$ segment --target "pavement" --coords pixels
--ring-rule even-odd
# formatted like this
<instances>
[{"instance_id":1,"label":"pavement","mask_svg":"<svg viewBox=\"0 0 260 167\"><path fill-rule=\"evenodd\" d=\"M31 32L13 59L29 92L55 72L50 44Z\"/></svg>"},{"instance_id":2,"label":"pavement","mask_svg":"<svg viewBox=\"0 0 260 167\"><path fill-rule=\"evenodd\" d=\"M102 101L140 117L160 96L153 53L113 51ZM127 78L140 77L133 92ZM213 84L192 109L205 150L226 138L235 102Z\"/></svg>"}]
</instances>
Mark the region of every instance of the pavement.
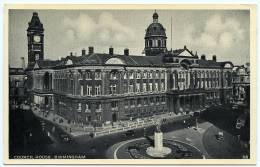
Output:
<instances>
[{"instance_id":1,"label":"pavement","mask_svg":"<svg viewBox=\"0 0 260 167\"><path fill-rule=\"evenodd\" d=\"M177 115L172 113L168 113L159 115L155 115L151 117L141 118L140 118L136 120L132 120L120 121L113 123L113 127L111 124L107 125L103 125L102 127L97 127L95 128L91 126L82 125L70 123L64 118L59 115L50 112L47 114L43 113L40 109L36 107L32 107L32 110L35 115L41 118L49 121L59 126L66 132L71 135L75 137L80 136L90 135L92 133L96 136L101 136L110 134L115 133L117 133L133 129L146 127L153 126L156 124L161 123L165 123L173 121L177 121L188 118L191 116L189 114L181 115ZM62 122L59 120L63 120Z\"/></svg>"}]
</instances>

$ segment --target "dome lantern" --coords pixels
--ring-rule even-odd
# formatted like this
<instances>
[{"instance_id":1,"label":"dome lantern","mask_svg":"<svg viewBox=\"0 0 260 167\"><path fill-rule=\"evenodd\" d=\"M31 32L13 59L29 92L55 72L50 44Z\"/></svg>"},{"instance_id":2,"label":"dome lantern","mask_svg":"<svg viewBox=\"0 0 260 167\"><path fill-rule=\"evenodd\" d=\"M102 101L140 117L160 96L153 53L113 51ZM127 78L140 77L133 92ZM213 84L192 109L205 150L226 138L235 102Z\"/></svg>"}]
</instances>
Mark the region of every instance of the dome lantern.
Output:
<instances>
[{"instance_id":1,"label":"dome lantern","mask_svg":"<svg viewBox=\"0 0 260 167\"><path fill-rule=\"evenodd\" d=\"M153 23L158 23L158 17L159 17L156 11L156 9L153 15Z\"/></svg>"}]
</instances>

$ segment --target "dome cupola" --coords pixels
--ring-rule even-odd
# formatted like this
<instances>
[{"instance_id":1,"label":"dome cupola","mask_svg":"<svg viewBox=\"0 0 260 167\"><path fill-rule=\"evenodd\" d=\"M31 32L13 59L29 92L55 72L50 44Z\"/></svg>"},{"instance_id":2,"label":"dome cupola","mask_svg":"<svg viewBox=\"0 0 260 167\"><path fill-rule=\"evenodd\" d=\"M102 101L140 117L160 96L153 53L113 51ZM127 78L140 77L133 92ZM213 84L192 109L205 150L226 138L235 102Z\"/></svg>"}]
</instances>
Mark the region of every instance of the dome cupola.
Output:
<instances>
[{"instance_id":1,"label":"dome cupola","mask_svg":"<svg viewBox=\"0 0 260 167\"><path fill-rule=\"evenodd\" d=\"M145 55L148 56L154 56L166 51L166 41L167 37L166 36L165 29L162 24L158 22L159 14L155 11L153 15L153 22L150 24L146 30L145 38Z\"/></svg>"}]
</instances>

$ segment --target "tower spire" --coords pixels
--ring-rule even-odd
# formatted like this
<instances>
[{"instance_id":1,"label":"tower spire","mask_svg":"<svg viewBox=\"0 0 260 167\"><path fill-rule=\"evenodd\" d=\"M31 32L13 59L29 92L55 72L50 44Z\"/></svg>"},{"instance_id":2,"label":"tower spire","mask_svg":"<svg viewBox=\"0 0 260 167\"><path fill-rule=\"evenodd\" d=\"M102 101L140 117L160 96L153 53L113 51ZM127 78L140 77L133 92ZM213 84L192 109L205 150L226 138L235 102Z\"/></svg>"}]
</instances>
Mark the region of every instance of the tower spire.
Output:
<instances>
[{"instance_id":1,"label":"tower spire","mask_svg":"<svg viewBox=\"0 0 260 167\"><path fill-rule=\"evenodd\" d=\"M156 9L153 15L153 23L158 23L158 17L159 17L156 11Z\"/></svg>"}]
</instances>

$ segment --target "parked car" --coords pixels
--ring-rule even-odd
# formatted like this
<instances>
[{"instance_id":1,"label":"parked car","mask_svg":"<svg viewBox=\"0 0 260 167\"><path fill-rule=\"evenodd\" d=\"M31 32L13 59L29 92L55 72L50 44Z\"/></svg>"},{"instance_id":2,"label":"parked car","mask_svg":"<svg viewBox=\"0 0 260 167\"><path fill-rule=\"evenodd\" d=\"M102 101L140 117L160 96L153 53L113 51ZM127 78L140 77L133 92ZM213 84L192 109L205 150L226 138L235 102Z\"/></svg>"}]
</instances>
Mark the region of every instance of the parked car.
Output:
<instances>
[{"instance_id":1,"label":"parked car","mask_svg":"<svg viewBox=\"0 0 260 167\"><path fill-rule=\"evenodd\" d=\"M223 132L218 132L217 136L216 134L217 140L223 141L224 140L224 136Z\"/></svg>"},{"instance_id":2,"label":"parked car","mask_svg":"<svg viewBox=\"0 0 260 167\"><path fill-rule=\"evenodd\" d=\"M242 114L242 115L238 117L236 123L236 128L238 129L242 129L240 128L245 126L245 124L247 115L246 114Z\"/></svg>"},{"instance_id":3,"label":"parked car","mask_svg":"<svg viewBox=\"0 0 260 167\"><path fill-rule=\"evenodd\" d=\"M127 137L134 136L135 134L134 130L129 130L127 131L123 134L126 138Z\"/></svg>"},{"instance_id":4,"label":"parked car","mask_svg":"<svg viewBox=\"0 0 260 167\"><path fill-rule=\"evenodd\" d=\"M66 134L62 134L61 133L60 138L63 142L68 143L72 142L72 140L70 136Z\"/></svg>"},{"instance_id":5,"label":"parked car","mask_svg":"<svg viewBox=\"0 0 260 167\"><path fill-rule=\"evenodd\" d=\"M236 104L235 103L232 107L233 110L237 110L239 106Z\"/></svg>"}]
</instances>

